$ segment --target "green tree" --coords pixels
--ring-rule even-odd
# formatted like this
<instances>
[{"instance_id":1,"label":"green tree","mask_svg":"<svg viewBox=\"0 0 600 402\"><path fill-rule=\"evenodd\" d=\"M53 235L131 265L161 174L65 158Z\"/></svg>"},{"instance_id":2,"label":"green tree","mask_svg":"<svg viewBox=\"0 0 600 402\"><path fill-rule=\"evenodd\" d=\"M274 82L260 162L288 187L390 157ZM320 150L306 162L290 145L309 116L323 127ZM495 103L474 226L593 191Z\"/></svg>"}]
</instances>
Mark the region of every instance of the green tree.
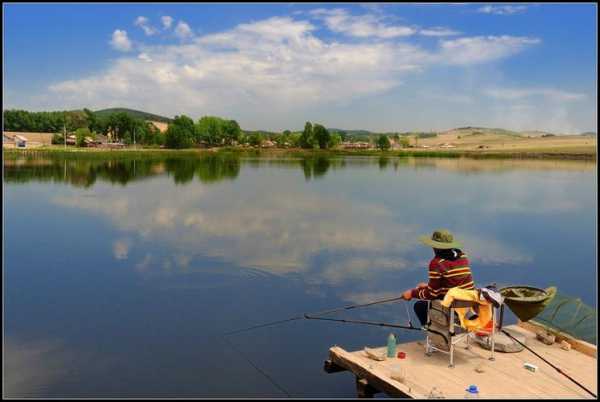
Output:
<instances>
[{"instance_id":1,"label":"green tree","mask_svg":"<svg viewBox=\"0 0 600 402\"><path fill-rule=\"evenodd\" d=\"M92 133L90 132L89 128L85 127L86 128L79 128L75 131L76 141L76 146L79 147L85 147L86 145L86 137L92 137Z\"/></svg>"},{"instance_id":2,"label":"green tree","mask_svg":"<svg viewBox=\"0 0 600 402\"><path fill-rule=\"evenodd\" d=\"M216 146L221 145L224 139L223 132L223 120L214 116L203 116L197 123L195 126L195 136L196 142L210 146Z\"/></svg>"},{"instance_id":3,"label":"green tree","mask_svg":"<svg viewBox=\"0 0 600 402\"><path fill-rule=\"evenodd\" d=\"M313 128L313 133L314 141L318 144L319 148L324 149L328 148L331 137L329 131L323 126L319 124L315 124Z\"/></svg>"},{"instance_id":4,"label":"green tree","mask_svg":"<svg viewBox=\"0 0 600 402\"><path fill-rule=\"evenodd\" d=\"M242 131L237 121L233 120L223 120L222 122L223 130L222 128L223 136L226 144L231 146L234 142L238 143L240 139Z\"/></svg>"},{"instance_id":5,"label":"green tree","mask_svg":"<svg viewBox=\"0 0 600 402\"><path fill-rule=\"evenodd\" d=\"M383 151L388 149L392 146L391 145L390 141L387 135L380 135L376 142L377 148L378 148Z\"/></svg>"},{"instance_id":6,"label":"green tree","mask_svg":"<svg viewBox=\"0 0 600 402\"><path fill-rule=\"evenodd\" d=\"M63 145L64 143L64 137L62 133L56 133L52 136L51 143L54 144L59 144Z\"/></svg>"},{"instance_id":7,"label":"green tree","mask_svg":"<svg viewBox=\"0 0 600 402\"><path fill-rule=\"evenodd\" d=\"M291 133L288 137L288 142L289 142L291 147L300 147L300 145L301 133L295 132L297 133Z\"/></svg>"},{"instance_id":8,"label":"green tree","mask_svg":"<svg viewBox=\"0 0 600 402\"><path fill-rule=\"evenodd\" d=\"M409 147L410 143L410 141L408 137L406 136L401 136L398 141L400 145L404 148L405 148Z\"/></svg>"},{"instance_id":9,"label":"green tree","mask_svg":"<svg viewBox=\"0 0 600 402\"><path fill-rule=\"evenodd\" d=\"M250 145L257 146L261 146L262 142L265 140L265 136L260 132L255 132L248 135L248 142Z\"/></svg>"},{"instance_id":10,"label":"green tree","mask_svg":"<svg viewBox=\"0 0 600 402\"><path fill-rule=\"evenodd\" d=\"M305 127L300 137L299 142L300 147L305 148L305 149L314 148L314 144L313 127L311 123L310 122L306 122Z\"/></svg>"},{"instance_id":11,"label":"green tree","mask_svg":"<svg viewBox=\"0 0 600 402\"><path fill-rule=\"evenodd\" d=\"M169 126L165 134L165 145L169 148L188 148L192 146L194 142L195 130L195 126L193 120L185 115L177 116L176 117Z\"/></svg>"},{"instance_id":12,"label":"green tree","mask_svg":"<svg viewBox=\"0 0 600 402\"><path fill-rule=\"evenodd\" d=\"M338 146L342 141L342 138L340 134L336 132L337 133L332 133L330 138L328 147L330 148L334 148Z\"/></svg>"}]
</instances>

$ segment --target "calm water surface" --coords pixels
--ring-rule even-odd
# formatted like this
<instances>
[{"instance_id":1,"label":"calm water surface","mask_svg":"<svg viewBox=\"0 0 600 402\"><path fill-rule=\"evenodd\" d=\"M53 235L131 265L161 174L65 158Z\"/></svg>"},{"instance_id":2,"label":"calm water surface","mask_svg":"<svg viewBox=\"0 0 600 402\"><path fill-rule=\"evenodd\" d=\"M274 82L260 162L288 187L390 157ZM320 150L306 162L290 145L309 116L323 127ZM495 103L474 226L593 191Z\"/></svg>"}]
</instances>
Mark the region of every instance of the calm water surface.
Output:
<instances>
[{"instance_id":1,"label":"calm water surface","mask_svg":"<svg viewBox=\"0 0 600 402\"><path fill-rule=\"evenodd\" d=\"M440 159L320 158L241 158L220 155L200 158L100 161L33 158L4 160L4 351L6 396L63 397L94 396L267 397L292 396L354 397L354 379L349 373L325 374L321 368L329 347L335 344L351 349L384 344L390 329L301 320L230 337L233 346L223 341L222 332L290 316L395 295L427 278L426 267L432 251L418 242L417 237L441 226L452 230L470 255L476 283L551 285L596 306L596 164L591 162ZM406 324L406 308L398 303L353 312L351 316ZM396 331L401 341L417 339L420 333ZM254 368L249 361L269 375L279 388Z\"/></svg>"}]
</instances>

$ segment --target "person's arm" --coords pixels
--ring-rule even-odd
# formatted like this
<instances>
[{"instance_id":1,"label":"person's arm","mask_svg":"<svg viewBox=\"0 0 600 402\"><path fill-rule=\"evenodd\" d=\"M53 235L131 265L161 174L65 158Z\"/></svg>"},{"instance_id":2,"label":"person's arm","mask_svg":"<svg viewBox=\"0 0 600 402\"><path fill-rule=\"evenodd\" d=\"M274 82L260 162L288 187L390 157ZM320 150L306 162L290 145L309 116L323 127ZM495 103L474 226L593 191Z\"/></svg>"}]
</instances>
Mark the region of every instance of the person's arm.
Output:
<instances>
[{"instance_id":1,"label":"person's arm","mask_svg":"<svg viewBox=\"0 0 600 402\"><path fill-rule=\"evenodd\" d=\"M423 300L431 300L436 298L440 292L442 283L442 276L440 271L439 266L436 262L432 260L429 266L429 283L425 286L413 288L411 292L411 298L417 298Z\"/></svg>"}]
</instances>

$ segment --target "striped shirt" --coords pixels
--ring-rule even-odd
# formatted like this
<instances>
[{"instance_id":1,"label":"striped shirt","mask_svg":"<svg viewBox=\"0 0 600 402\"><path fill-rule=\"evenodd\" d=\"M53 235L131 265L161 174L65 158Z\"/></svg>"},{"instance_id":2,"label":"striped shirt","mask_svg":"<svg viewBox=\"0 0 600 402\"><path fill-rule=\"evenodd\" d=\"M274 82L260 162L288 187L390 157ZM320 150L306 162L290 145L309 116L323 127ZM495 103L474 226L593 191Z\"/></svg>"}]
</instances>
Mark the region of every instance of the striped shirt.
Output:
<instances>
[{"instance_id":1,"label":"striped shirt","mask_svg":"<svg viewBox=\"0 0 600 402\"><path fill-rule=\"evenodd\" d=\"M461 254L458 258L452 261L436 257L431 260L429 267L429 281L426 287L412 289L412 297L424 300L442 299L450 288L457 287L469 290L475 289L473 278L469 265L469 261L466 254Z\"/></svg>"}]
</instances>

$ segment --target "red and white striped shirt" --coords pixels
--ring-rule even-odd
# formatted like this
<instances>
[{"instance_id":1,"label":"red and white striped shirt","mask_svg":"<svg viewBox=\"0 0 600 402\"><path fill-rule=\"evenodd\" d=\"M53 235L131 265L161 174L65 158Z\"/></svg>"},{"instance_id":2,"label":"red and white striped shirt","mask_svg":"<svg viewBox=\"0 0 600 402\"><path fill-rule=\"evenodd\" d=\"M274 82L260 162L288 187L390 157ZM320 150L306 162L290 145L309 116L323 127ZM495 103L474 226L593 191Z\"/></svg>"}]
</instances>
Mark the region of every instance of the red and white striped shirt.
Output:
<instances>
[{"instance_id":1,"label":"red and white striped shirt","mask_svg":"<svg viewBox=\"0 0 600 402\"><path fill-rule=\"evenodd\" d=\"M442 299L450 288L457 287L469 290L475 289L475 286L469 265L469 261L466 254L461 254L456 260L448 260L437 257L433 258L429 265L429 281L427 287L417 288L412 290L412 297L424 300Z\"/></svg>"}]
</instances>

